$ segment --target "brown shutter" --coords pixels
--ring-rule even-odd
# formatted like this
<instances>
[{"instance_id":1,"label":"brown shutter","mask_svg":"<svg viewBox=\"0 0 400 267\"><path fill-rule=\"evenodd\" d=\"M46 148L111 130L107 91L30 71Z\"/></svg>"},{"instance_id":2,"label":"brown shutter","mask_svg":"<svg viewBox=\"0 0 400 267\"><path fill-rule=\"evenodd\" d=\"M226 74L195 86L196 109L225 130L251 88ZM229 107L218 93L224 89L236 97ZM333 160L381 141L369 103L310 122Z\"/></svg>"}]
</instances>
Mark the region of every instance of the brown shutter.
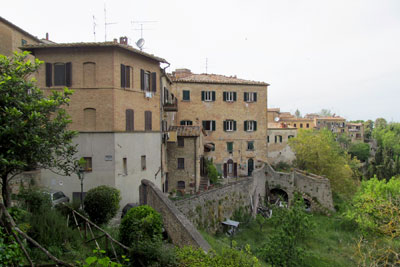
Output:
<instances>
[{"instance_id":1,"label":"brown shutter","mask_svg":"<svg viewBox=\"0 0 400 267\"><path fill-rule=\"evenodd\" d=\"M130 80L131 68L130 66L126 66L125 73L126 87L128 88L132 87L130 85Z\"/></svg>"},{"instance_id":2,"label":"brown shutter","mask_svg":"<svg viewBox=\"0 0 400 267\"><path fill-rule=\"evenodd\" d=\"M151 73L151 83L152 91L155 92L157 91L157 76L155 72Z\"/></svg>"},{"instance_id":3,"label":"brown shutter","mask_svg":"<svg viewBox=\"0 0 400 267\"><path fill-rule=\"evenodd\" d=\"M121 72L120 75L121 84L121 88L125 88L126 84L125 80L126 78L125 69L126 71L125 65L121 64L120 68Z\"/></svg>"},{"instance_id":4,"label":"brown shutter","mask_svg":"<svg viewBox=\"0 0 400 267\"><path fill-rule=\"evenodd\" d=\"M144 80L145 76L144 78L145 74L144 76L144 70L142 69L140 70L141 84L141 90L144 91Z\"/></svg>"},{"instance_id":5,"label":"brown shutter","mask_svg":"<svg viewBox=\"0 0 400 267\"><path fill-rule=\"evenodd\" d=\"M134 111L131 109L127 109L126 112L126 131L132 132L134 129Z\"/></svg>"},{"instance_id":6,"label":"brown shutter","mask_svg":"<svg viewBox=\"0 0 400 267\"><path fill-rule=\"evenodd\" d=\"M52 85L52 64L50 63L46 63L46 87L51 87Z\"/></svg>"},{"instance_id":7,"label":"brown shutter","mask_svg":"<svg viewBox=\"0 0 400 267\"><path fill-rule=\"evenodd\" d=\"M66 85L67 87L71 87L72 83L72 66L71 62L67 62L69 63L66 63Z\"/></svg>"},{"instance_id":8,"label":"brown shutter","mask_svg":"<svg viewBox=\"0 0 400 267\"><path fill-rule=\"evenodd\" d=\"M224 163L223 168L224 177L226 178L227 176L227 165L228 164Z\"/></svg>"},{"instance_id":9,"label":"brown shutter","mask_svg":"<svg viewBox=\"0 0 400 267\"><path fill-rule=\"evenodd\" d=\"M237 177L237 163L234 163L234 176Z\"/></svg>"},{"instance_id":10,"label":"brown shutter","mask_svg":"<svg viewBox=\"0 0 400 267\"><path fill-rule=\"evenodd\" d=\"M152 112L150 111L145 111L145 130L147 131L151 131L152 129Z\"/></svg>"}]
</instances>

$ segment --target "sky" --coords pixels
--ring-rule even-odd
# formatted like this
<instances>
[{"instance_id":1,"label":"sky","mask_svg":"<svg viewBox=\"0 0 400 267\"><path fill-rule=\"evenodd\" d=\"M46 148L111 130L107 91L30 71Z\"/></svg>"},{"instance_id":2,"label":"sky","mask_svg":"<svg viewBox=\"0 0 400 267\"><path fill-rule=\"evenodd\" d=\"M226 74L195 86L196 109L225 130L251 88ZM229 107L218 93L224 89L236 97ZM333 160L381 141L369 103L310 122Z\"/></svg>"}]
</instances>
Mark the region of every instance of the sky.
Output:
<instances>
[{"instance_id":1,"label":"sky","mask_svg":"<svg viewBox=\"0 0 400 267\"><path fill-rule=\"evenodd\" d=\"M46 0L1 0L0 15L38 38L44 38L48 31L51 40L59 43L104 41L106 36L108 42L121 36L127 36L132 47L141 36L145 39L144 51L165 58L172 65L166 70L171 72L177 68L187 68L196 73L213 73L269 83L268 107L276 108L294 113L298 108L302 115L326 109L349 120L385 118L389 121L400 121L400 113L397 109L400 105L400 0L274 0L220 1L164 0L157 1L109 0L70 0L66 1ZM144 21L142 36L139 21ZM108 29L105 35L105 21Z\"/></svg>"}]
</instances>

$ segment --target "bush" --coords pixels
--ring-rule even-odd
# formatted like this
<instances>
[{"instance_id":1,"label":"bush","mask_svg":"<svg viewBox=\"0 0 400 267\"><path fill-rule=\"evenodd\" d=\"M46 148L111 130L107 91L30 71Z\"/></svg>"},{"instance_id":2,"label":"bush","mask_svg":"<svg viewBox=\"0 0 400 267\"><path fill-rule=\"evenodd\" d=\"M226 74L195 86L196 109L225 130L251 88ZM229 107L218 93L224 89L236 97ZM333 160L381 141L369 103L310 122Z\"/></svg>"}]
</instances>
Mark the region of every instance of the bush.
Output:
<instances>
[{"instance_id":1,"label":"bush","mask_svg":"<svg viewBox=\"0 0 400 267\"><path fill-rule=\"evenodd\" d=\"M119 203L121 199L119 190L108 186L103 185L92 189L88 191L84 200L84 210L88 215L91 221L97 224L103 224L107 223L117 214L119 207Z\"/></svg>"},{"instance_id":2,"label":"bush","mask_svg":"<svg viewBox=\"0 0 400 267\"><path fill-rule=\"evenodd\" d=\"M4 231L2 227L0 227L0 266L23 266L24 260L23 254L18 244L17 244L12 236L7 234L2 231Z\"/></svg>"},{"instance_id":3,"label":"bush","mask_svg":"<svg viewBox=\"0 0 400 267\"><path fill-rule=\"evenodd\" d=\"M18 197L23 202L23 206L29 211L33 213L37 213L43 209L44 210L50 209L52 205L50 197L50 195L45 193L42 191L35 189L29 189L27 190L22 190Z\"/></svg>"},{"instance_id":4,"label":"bush","mask_svg":"<svg viewBox=\"0 0 400 267\"><path fill-rule=\"evenodd\" d=\"M206 165L207 175L209 179L211 184L218 184L220 180L220 176L215 166L214 165L212 160L207 160L206 158Z\"/></svg>"}]
</instances>

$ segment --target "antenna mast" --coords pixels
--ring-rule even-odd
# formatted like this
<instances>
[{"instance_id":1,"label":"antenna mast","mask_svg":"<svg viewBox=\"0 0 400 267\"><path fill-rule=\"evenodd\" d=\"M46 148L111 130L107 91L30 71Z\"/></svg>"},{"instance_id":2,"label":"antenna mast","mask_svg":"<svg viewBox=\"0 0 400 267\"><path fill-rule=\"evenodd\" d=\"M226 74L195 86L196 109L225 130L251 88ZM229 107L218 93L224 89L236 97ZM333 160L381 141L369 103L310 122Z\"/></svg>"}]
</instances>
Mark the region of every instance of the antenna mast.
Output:
<instances>
[{"instance_id":1,"label":"antenna mast","mask_svg":"<svg viewBox=\"0 0 400 267\"><path fill-rule=\"evenodd\" d=\"M136 29L135 28L132 30L140 30L140 38L136 43L140 50L143 50L143 48L145 41L143 38L143 24L148 23L155 23L158 21L131 21L132 26L134 26L135 22L136 24L140 24L140 28ZM149 30L151 29L147 29L145 30Z\"/></svg>"},{"instance_id":2,"label":"antenna mast","mask_svg":"<svg viewBox=\"0 0 400 267\"><path fill-rule=\"evenodd\" d=\"M206 75L208 72L208 58L206 58Z\"/></svg>"},{"instance_id":3,"label":"antenna mast","mask_svg":"<svg viewBox=\"0 0 400 267\"><path fill-rule=\"evenodd\" d=\"M96 25L97 25L95 20L95 16L93 14L93 30L94 38L94 42L96 42Z\"/></svg>"},{"instance_id":4,"label":"antenna mast","mask_svg":"<svg viewBox=\"0 0 400 267\"><path fill-rule=\"evenodd\" d=\"M106 10L106 4L104 1L104 20L105 36L105 43L107 40L107 27L108 25L117 24L113 22L114 23L107 23Z\"/></svg>"}]
</instances>

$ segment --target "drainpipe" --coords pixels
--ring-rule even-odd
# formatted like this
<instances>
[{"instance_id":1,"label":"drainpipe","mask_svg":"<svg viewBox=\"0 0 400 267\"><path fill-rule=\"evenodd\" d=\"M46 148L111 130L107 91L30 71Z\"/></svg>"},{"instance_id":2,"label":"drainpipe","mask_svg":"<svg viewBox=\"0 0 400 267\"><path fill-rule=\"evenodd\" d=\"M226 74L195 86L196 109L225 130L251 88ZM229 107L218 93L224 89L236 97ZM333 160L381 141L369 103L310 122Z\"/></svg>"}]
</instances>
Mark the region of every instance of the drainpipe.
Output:
<instances>
[{"instance_id":1,"label":"drainpipe","mask_svg":"<svg viewBox=\"0 0 400 267\"><path fill-rule=\"evenodd\" d=\"M161 89L162 79L164 77L166 77L166 70L170 65L170 63L166 62L166 64L169 64L164 68L162 68L160 80L160 127L161 137L160 156L161 156L160 160L161 178L161 183L164 179L164 184L162 184L162 190L165 194L165 184L163 168L163 137L162 124L164 112L163 107L164 92L162 87ZM165 147L166 149L166 144Z\"/></svg>"}]
</instances>

